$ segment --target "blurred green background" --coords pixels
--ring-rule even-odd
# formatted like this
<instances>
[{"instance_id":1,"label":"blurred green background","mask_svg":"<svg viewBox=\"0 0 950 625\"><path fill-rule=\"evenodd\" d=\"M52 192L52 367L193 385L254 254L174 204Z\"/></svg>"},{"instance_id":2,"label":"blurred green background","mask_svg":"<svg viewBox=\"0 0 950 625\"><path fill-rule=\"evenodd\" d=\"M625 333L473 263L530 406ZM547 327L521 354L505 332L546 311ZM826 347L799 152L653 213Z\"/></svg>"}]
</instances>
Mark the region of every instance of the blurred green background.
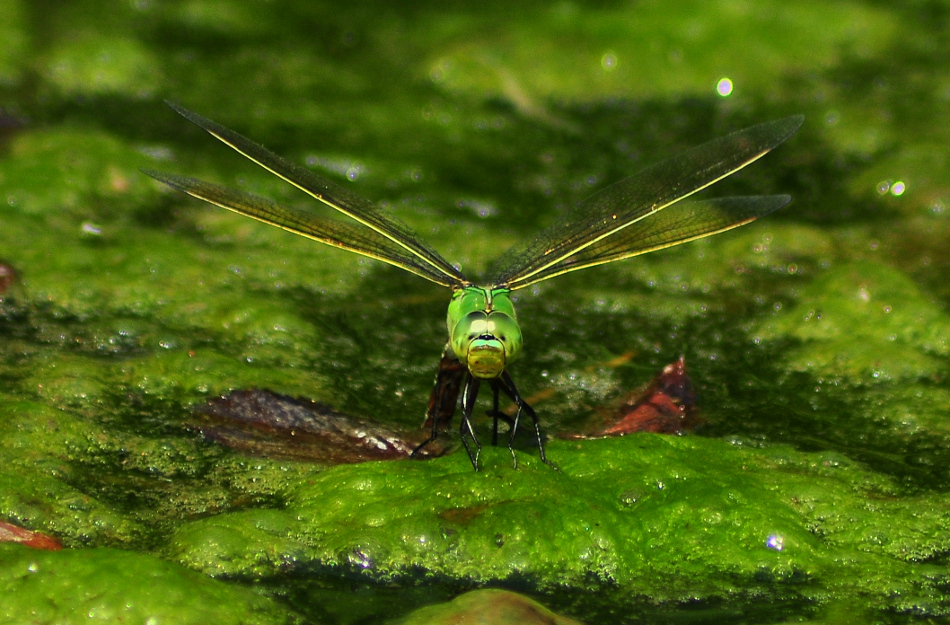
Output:
<instances>
[{"instance_id":1,"label":"blurred green background","mask_svg":"<svg viewBox=\"0 0 950 625\"><path fill-rule=\"evenodd\" d=\"M931 622L950 613L950 281L950 2L674 1L528 2L48 1L0 1L0 260L15 273L0 302L0 520L56 535L68 549L53 553L0 543L0 617L5 622L383 623L476 587L515 589L585 623ZM399 270L314 243L172 193L138 171L146 167L213 180L289 203L308 204L298 192L224 147L163 106L163 98L178 102L380 202L471 275L485 270L506 248L557 220L575 201L658 160L754 123L803 112L807 123L786 145L713 189L711 195L789 193L792 205L754 225L678 248L558 278L517 294L527 354L511 371L551 434L575 432L682 354L698 389L703 427L687 436L635 435L607 441L549 443L559 474L539 464L527 440L515 472L504 449L486 449L484 473L474 474L463 452L427 462L369 463L338 467L255 457L205 440L191 426L195 407L230 390L256 388L318 400L343 413L405 429L419 428L445 335L446 291Z\"/></svg>"}]
</instances>

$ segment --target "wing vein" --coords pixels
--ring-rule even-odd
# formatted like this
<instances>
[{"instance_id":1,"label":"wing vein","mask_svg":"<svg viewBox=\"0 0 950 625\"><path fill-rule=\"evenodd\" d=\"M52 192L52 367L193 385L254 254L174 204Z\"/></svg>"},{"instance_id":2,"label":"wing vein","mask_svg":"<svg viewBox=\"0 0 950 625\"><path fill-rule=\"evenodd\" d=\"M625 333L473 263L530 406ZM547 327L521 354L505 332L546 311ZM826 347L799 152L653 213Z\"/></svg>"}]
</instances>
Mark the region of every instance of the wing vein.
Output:
<instances>
[{"instance_id":1,"label":"wing vein","mask_svg":"<svg viewBox=\"0 0 950 625\"><path fill-rule=\"evenodd\" d=\"M450 284L457 285L467 282L464 276L440 255L421 241L411 228L394 217L386 214L370 201L270 151L240 134L171 102L166 101L169 107L245 157L311 196L391 241L428 265L435 271L445 276Z\"/></svg>"},{"instance_id":2,"label":"wing vein","mask_svg":"<svg viewBox=\"0 0 950 625\"><path fill-rule=\"evenodd\" d=\"M623 238L621 232L642 221L649 222L660 212L685 198L706 188L757 160L783 142L796 131L803 121L801 115L787 118L757 125L708 142L645 169L605 189L583 201L568 213L566 219L545 230L535 240L516 246L506 254L503 266L495 273L493 283L516 289L573 269L566 268L568 259L615 237L622 237L631 247L625 255L617 255L615 260L644 252L635 247L637 237ZM601 263L584 263L584 267Z\"/></svg>"},{"instance_id":3,"label":"wing vein","mask_svg":"<svg viewBox=\"0 0 950 625\"><path fill-rule=\"evenodd\" d=\"M279 204L265 198L189 177L178 176L152 170L142 170L148 175L171 187L207 202L293 233L399 267L443 286L454 287L455 283L414 256L395 246L386 238L371 230L342 221L315 216L304 210Z\"/></svg>"}]
</instances>

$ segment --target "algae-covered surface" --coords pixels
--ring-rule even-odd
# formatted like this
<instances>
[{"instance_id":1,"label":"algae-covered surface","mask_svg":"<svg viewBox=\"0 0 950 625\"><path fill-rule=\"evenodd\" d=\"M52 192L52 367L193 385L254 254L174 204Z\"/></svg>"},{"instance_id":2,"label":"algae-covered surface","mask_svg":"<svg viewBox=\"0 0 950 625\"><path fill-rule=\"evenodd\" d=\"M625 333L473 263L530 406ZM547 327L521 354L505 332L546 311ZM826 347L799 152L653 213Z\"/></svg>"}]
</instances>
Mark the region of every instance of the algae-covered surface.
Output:
<instances>
[{"instance_id":1,"label":"algae-covered surface","mask_svg":"<svg viewBox=\"0 0 950 625\"><path fill-rule=\"evenodd\" d=\"M503 605L477 589L516 591L530 597L506 612L590 623L931 623L950 615L950 53L950 4L936 0L898 3L727 1L397 3L203 0L111 3L3 1L0 13L0 521L59 538L62 552L0 543L0 620L5 623L316 623L439 622ZM755 123L802 112L807 123L785 146L713 189L713 195L789 193L794 203L757 224L670 250L557 278L516 294L527 349L510 372L543 420L554 470L540 462L528 436L519 445L517 471L506 448L485 447L479 474L459 449L440 458L337 465L235 449L203 435L195 411L229 391L258 389L319 402L338 413L401 432L419 430L444 340L447 291L411 275L190 200L139 173L143 167L209 179L292 204L308 204L299 192L246 161L166 108L161 99L177 101L384 205L469 275L481 273L509 246L549 225L586 195L668 155ZM683 436L640 434L601 440L564 440L683 354L698 393L702 427ZM483 441L491 439L485 399L475 426Z\"/></svg>"}]
</instances>

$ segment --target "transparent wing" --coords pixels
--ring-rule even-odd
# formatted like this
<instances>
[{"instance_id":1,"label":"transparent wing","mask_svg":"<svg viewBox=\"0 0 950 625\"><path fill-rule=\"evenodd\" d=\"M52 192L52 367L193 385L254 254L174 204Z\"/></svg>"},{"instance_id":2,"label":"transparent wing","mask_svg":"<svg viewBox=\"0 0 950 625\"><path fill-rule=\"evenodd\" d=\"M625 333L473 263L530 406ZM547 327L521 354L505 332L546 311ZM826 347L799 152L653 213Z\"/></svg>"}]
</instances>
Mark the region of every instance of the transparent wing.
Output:
<instances>
[{"instance_id":1,"label":"transparent wing","mask_svg":"<svg viewBox=\"0 0 950 625\"><path fill-rule=\"evenodd\" d=\"M142 170L148 175L178 190L210 203L306 237L394 265L441 285L454 287L457 283L382 235L363 226L317 216L306 210L278 204L268 199L192 178L168 174L151 170Z\"/></svg>"},{"instance_id":2,"label":"transparent wing","mask_svg":"<svg viewBox=\"0 0 950 625\"><path fill-rule=\"evenodd\" d=\"M703 189L753 162L783 142L797 130L804 120L803 116L795 116L754 126L704 144L647 168L611 186L583 201L570 211L565 220L548 228L535 240L515 247L506 254L502 267L496 272L492 283L516 289L538 281L536 276L608 238L616 236L625 229L686 197ZM623 258L633 254L619 254L609 260Z\"/></svg>"},{"instance_id":3,"label":"transparent wing","mask_svg":"<svg viewBox=\"0 0 950 625\"><path fill-rule=\"evenodd\" d=\"M271 152L262 146L225 127L166 100L168 106L230 147L269 171L336 210L365 226L393 244L389 249L393 256L398 248L419 259L420 263L431 267L432 275L439 274L444 278L437 281L441 284L458 285L468 282L461 273L421 240L408 226L385 212L368 200ZM269 220L250 213L244 213L294 232L310 236L276 220ZM349 244L347 248L375 257L372 250ZM405 265L388 260L393 264L417 272ZM289 219L287 223L296 223L294 219Z\"/></svg>"},{"instance_id":4,"label":"transparent wing","mask_svg":"<svg viewBox=\"0 0 950 625\"><path fill-rule=\"evenodd\" d=\"M751 222L785 206L792 199L787 195L733 197L678 203L621 231L617 235L603 239L579 252L534 274L529 278L518 283L514 288L522 288L558 275L670 247L729 230Z\"/></svg>"}]
</instances>

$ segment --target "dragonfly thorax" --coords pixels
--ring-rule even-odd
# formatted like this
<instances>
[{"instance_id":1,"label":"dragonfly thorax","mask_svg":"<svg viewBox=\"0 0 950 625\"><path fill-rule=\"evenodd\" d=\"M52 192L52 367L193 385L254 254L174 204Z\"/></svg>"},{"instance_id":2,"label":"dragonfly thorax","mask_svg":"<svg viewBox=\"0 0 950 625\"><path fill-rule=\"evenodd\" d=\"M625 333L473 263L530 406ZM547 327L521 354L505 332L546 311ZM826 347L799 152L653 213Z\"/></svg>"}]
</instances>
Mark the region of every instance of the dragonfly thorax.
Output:
<instances>
[{"instance_id":1,"label":"dragonfly thorax","mask_svg":"<svg viewBox=\"0 0 950 625\"><path fill-rule=\"evenodd\" d=\"M457 358L466 365L473 376L480 378L496 378L504 372L506 367L520 355L522 344L522 334L517 322L509 290L504 288L465 287L456 291L449 306L447 320L450 344Z\"/></svg>"}]
</instances>

